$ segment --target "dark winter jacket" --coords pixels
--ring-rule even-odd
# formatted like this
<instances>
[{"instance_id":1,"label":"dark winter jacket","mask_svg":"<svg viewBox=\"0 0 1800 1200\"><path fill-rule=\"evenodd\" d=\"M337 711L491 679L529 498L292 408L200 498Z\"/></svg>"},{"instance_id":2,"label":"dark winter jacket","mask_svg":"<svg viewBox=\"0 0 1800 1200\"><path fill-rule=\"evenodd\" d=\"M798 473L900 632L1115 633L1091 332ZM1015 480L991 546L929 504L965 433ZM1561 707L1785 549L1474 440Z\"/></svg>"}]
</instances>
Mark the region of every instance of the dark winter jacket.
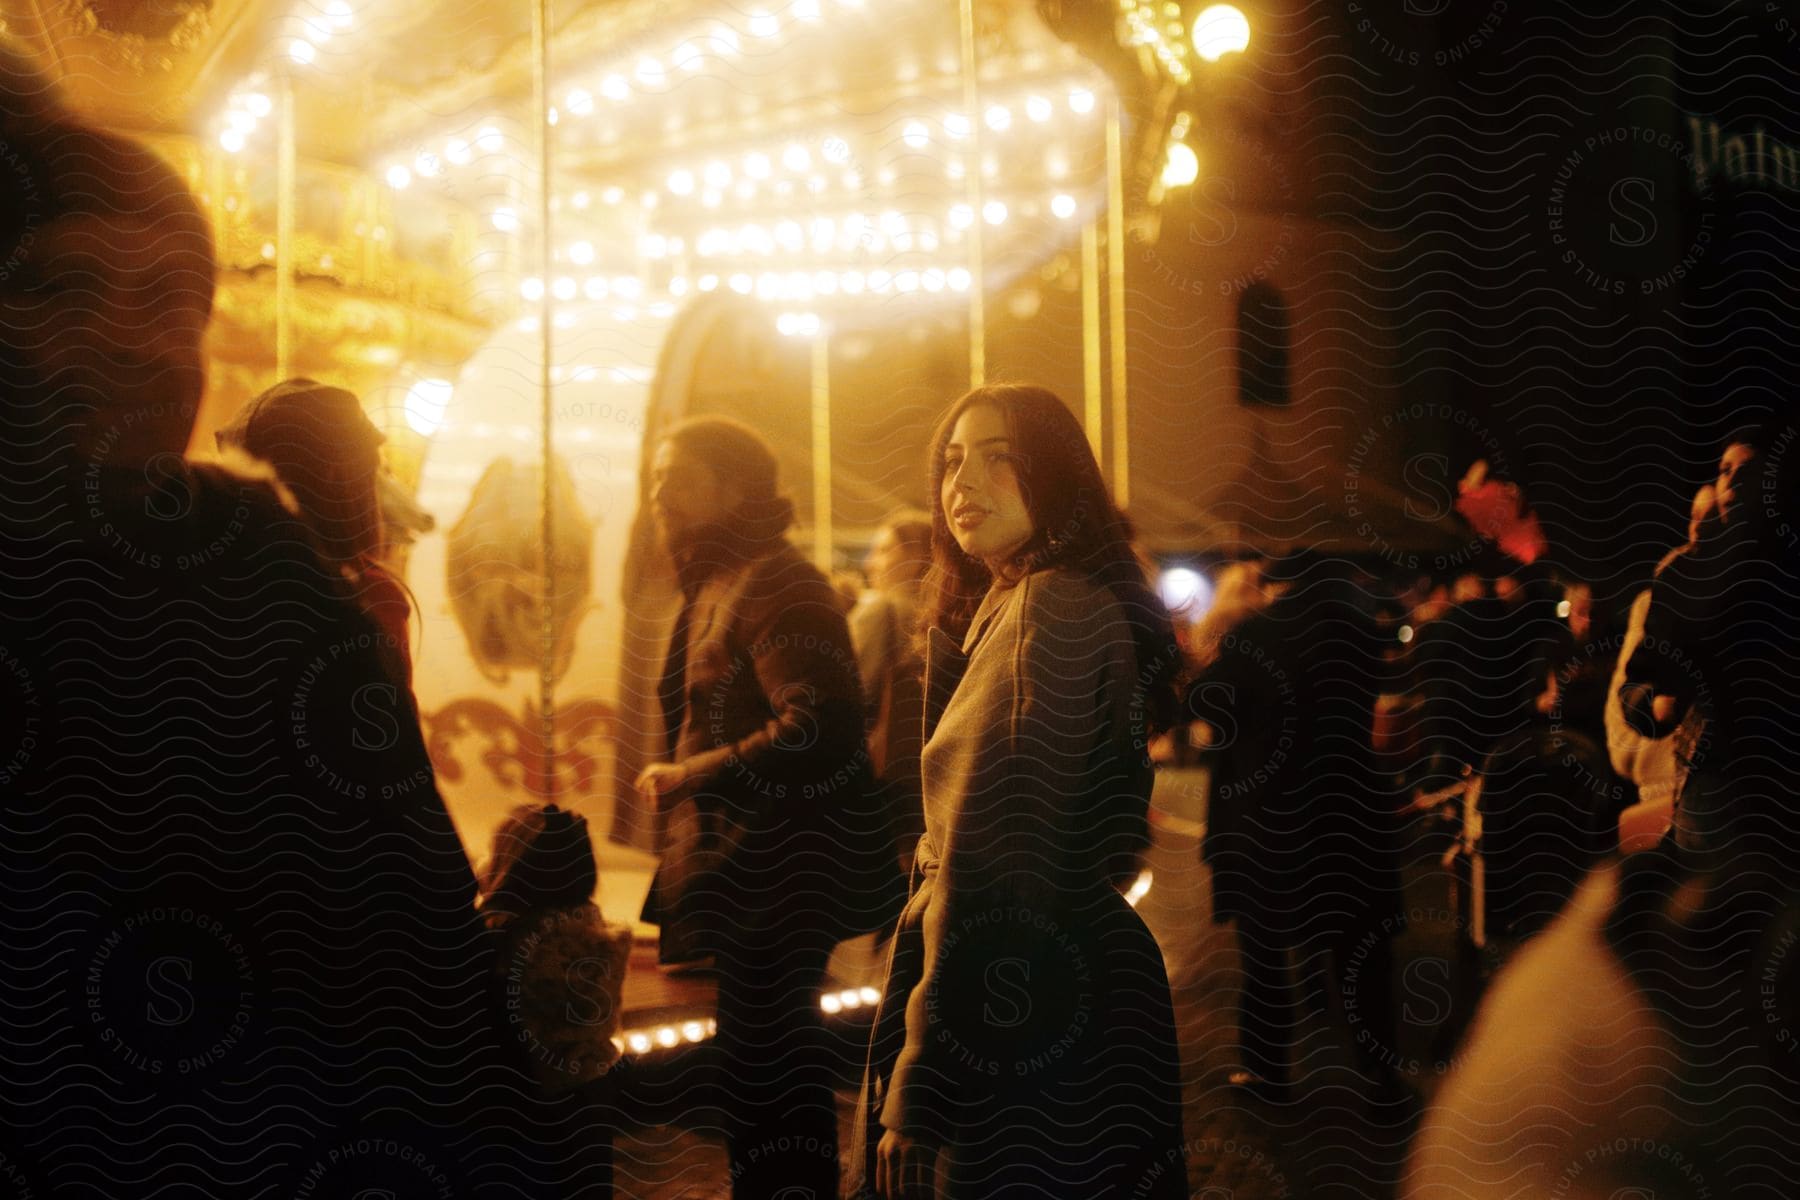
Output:
<instances>
[{"instance_id":1,"label":"dark winter jacket","mask_svg":"<svg viewBox=\"0 0 1800 1200\"><path fill-rule=\"evenodd\" d=\"M683 961L718 953L722 938L755 942L808 929L843 938L891 920L902 886L874 808L855 655L836 594L822 573L779 539L752 553L723 557L708 572L688 575L690 590L670 648L661 687L669 759L686 767L689 780L659 818L660 861L642 918L660 925L662 961Z\"/></svg>"}]
</instances>

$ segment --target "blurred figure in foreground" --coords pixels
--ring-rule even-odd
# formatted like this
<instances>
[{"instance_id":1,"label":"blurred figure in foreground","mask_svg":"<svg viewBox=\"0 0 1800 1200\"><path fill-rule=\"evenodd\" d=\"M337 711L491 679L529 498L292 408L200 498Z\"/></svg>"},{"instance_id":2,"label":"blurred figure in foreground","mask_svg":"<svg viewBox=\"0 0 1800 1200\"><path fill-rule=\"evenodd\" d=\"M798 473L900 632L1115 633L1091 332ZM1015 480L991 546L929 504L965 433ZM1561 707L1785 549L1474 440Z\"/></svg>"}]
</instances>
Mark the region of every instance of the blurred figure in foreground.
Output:
<instances>
[{"instance_id":1,"label":"blurred figure in foreground","mask_svg":"<svg viewBox=\"0 0 1800 1200\"><path fill-rule=\"evenodd\" d=\"M214 264L206 218L171 169L135 143L84 128L57 109L43 80L12 50L0 45L0 117L10 161L0 213L0 547L0 629L5 629L9 724L0 849L0 997L12 1028L31 1032L0 1050L0 1122L8 1168L43 1194L349 1195L372 1191L473 1195L590 1195L578 1144L542 1120L504 1059L490 1014L474 875L436 788L413 706L370 650L382 637L271 481L183 459L204 385L201 341L213 298Z\"/></svg>"}]
</instances>

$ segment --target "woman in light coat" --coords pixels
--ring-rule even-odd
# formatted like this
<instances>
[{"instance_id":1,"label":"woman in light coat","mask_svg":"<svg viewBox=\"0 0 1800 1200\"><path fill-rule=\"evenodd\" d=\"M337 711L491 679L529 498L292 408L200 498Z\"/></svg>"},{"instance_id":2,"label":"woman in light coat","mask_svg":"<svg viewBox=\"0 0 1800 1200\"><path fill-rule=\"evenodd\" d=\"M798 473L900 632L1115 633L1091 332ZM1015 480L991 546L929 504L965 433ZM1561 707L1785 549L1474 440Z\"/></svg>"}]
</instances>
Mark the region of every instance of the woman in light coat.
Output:
<instances>
[{"instance_id":1,"label":"woman in light coat","mask_svg":"<svg viewBox=\"0 0 1800 1200\"><path fill-rule=\"evenodd\" d=\"M927 742L922 759L925 826L873 1036L863 1098L863 1193L884 1197L1185 1196L1178 1059L1168 981L1158 944L1118 890L1145 844L1151 777L1145 744L1172 712L1178 655L1169 617L1149 586L1080 428L1058 397L1032 386L991 386L962 397L940 423L932 448L933 560L925 601Z\"/></svg>"}]
</instances>

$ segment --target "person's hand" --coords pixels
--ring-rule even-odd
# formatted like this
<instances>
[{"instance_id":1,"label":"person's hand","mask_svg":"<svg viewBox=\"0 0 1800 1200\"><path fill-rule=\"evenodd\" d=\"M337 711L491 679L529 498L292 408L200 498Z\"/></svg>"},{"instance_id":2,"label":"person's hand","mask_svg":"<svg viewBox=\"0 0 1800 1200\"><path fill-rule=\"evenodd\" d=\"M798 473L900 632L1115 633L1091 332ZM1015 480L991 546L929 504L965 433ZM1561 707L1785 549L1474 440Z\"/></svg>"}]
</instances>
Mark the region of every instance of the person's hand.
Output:
<instances>
[{"instance_id":1,"label":"person's hand","mask_svg":"<svg viewBox=\"0 0 1800 1200\"><path fill-rule=\"evenodd\" d=\"M654 763L645 767L636 778L634 787L656 807L660 807L677 794L688 781L686 768L680 763Z\"/></svg>"},{"instance_id":2,"label":"person's hand","mask_svg":"<svg viewBox=\"0 0 1800 1200\"><path fill-rule=\"evenodd\" d=\"M877 1194L883 1200L931 1200L935 1193L935 1175L938 1150L934 1144L909 1137L894 1130L887 1130L878 1143L875 1182Z\"/></svg>"}]
</instances>

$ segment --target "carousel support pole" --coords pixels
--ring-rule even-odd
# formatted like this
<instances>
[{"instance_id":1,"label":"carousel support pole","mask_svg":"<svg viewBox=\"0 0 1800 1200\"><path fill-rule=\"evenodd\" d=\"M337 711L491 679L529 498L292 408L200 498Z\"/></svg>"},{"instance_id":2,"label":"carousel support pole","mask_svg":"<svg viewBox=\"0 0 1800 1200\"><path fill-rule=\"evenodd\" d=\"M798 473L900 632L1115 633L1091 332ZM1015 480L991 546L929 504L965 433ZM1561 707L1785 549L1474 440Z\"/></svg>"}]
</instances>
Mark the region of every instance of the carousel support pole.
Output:
<instances>
[{"instance_id":1,"label":"carousel support pole","mask_svg":"<svg viewBox=\"0 0 1800 1200\"><path fill-rule=\"evenodd\" d=\"M1085 411L1084 426L1095 460L1103 463L1104 405L1102 370L1102 333L1099 286L1099 230L1097 220L1090 220L1083 226L1081 246L1082 327L1083 331L1083 374Z\"/></svg>"},{"instance_id":2,"label":"carousel support pole","mask_svg":"<svg viewBox=\"0 0 1800 1200\"><path fill-rule=\"evenodd\" d=\"M813 557L817 567L829 577L834 565L832 497L832 462L829 365L829 332L823 329L811 340L811 402L813 509Z\"/></svg>"},{"instance_id":3,"label":"carousel support pole","mask_svg":"<svg viewBox=\"0 0 1800 1200\"><path fill-rule=\"evenodd\" d=\"M539 708L542 793L546 802L557 799L555 681L555 595L557 584L554 511L554 467L552 366L554 317L553 291L546 285L539 303L539 364L541 488L540 501L541 603L540 607ZM537 214L539 277L547 281L552 278L551 186L552 182L552 131L549 119L550 29L550 0L533 0L533 106L538 174Z\"/></svg>"},{"instance_id":4,"label":"carousel support pole","mask_svg":"<svg viewBox=\"0 0 1800 1200\"><path fill-rule=\"evenodd\" d=\"M278 382L293 375L294 240L295 204L297 185L295 97L291 75L283 70L279 75L276 181L275 296L275 375Z\"/></svg>"},{"instance_id":5,"label":"carousel support pole","mask_svg":"<svg viewBox=\"0 0 1800 1200\"><path fill-rule=\"evenodd\" d=\"M980 129L983 121L980 108L974 0L961 0L960 11L963 106L968 124L969 155L965 177L965 189L973 220L965 233L970 277L968 322L969 334L970 384L972 388L983 386L986 377L985 320L985 269L982 230L983 223L984 191Z\"/></svg>"},{"instance_id":6,"label":"carousel support pole","mask_svg":"<svg viewBox=\"0 0 1800 1200\"><path fill-rule=\"evenodd\" d=\"M1111 341L1112 423L1112 486L1115 503L1123 510L1130 502L1128 438L1128 391L1125 287L1124 220L1124 200L1120 101L1115 97L1108 105L1106 129L1106 161L1108 181L1107 277L1109 298L1109 329Z\"/></svg>"}]
</instances>

